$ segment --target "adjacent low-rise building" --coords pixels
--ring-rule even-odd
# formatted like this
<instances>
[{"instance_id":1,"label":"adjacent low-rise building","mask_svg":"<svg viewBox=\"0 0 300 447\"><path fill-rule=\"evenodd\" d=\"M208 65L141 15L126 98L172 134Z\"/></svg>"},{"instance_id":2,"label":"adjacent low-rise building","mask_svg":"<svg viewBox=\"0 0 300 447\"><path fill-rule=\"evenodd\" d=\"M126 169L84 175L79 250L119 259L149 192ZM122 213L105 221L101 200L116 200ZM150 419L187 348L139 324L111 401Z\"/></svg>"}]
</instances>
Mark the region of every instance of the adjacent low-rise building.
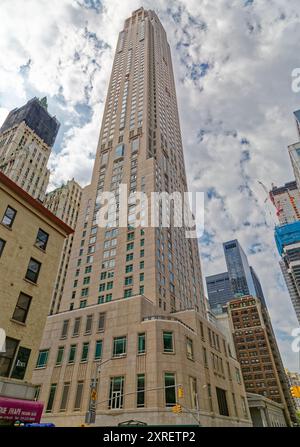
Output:
<instances>
[{"instance_id":1,"label":"adjacent low-rise building","mask_svg":"<svg viewBox=\"0 0 300 447\"><path fill-rule=\"evenodd\" d=\"M50 303L54 282L64 240L73 230L47 210L40 202L36 200L0 171L0 327L6 331L6 340L5 347L0 347L0 400L6 398L5 405L9 404L8 399L20 398L28 401L34 397L34 388L30 383Z\"/></svg>"},{"instance_id":2,"label":"adjacent low-rise building","mask_svg":"<svg viewBox=\"0 0 300 447\"><path fill-rule=\"evenodd\" d=\"M225 337L216 327L194 310L183 310L170 315L160 314L158 307L145 297L139 295L48 316L34 375L34 383L39 387L39 400L44 403L43 422L53 422L57 426L80 426L85 420L87 411L94 411L95 425L112 426L128 420L138 420L151 425L171 425L200 424L204 426L252 426L239 362L232 357ZM176 414L171 410L178 403L182 411Z\"/></svg>"}]
</instances>

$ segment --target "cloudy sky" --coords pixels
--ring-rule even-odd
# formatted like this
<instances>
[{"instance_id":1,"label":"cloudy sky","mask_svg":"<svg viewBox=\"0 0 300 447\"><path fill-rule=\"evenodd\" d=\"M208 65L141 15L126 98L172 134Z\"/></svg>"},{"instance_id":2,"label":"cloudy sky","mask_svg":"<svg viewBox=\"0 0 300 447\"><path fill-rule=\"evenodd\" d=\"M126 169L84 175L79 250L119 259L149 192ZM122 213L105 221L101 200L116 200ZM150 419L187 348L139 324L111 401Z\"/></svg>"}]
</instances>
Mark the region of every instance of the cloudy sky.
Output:
<instances>
[{"instance_id":1,"label":"cloudy sky","mask_svg":"<svg viewBox=\"0 0 300 447\"><path fill-rule=\"evenodd\" d=\"M10 109L20 106L33 96L48 96L49 110L62 124L51 159L51 188L74 176L81 185L89 184L117 37L125 19L134 10L142 6L156 10L167 32L172 52L188 177L190 190L205 192L205 236L199 241L204 275L226 271L221 242L235 238L239 239L261 280L285 365L294 371L298 369L298 355L291 351L291 332L298 324L279 269L273 236L273 210L264 204L265 193L257 181L262 181L268 188L273 183L279 186L293 177L286 146L298 140L292 112L300 108L300 93L293 93L291 87L293 69L299 67L300 15L299 0L195 0L172 1L162 0L17 0L0 0L0 126Z\"/></svg>"}]
</instances>

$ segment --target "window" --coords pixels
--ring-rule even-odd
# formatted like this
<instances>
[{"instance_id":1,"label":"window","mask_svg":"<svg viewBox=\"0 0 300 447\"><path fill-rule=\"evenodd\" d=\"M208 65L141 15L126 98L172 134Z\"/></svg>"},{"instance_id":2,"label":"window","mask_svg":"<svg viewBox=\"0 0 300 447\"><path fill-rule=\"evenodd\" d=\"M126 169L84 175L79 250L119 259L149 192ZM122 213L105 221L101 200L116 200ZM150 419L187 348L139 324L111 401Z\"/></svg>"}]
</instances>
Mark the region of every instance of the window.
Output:
<instances>
[{"instance_id":1,"label":"window","mask_svg":"<svg viewBox=\"0 0 300 447\"><path fill-rule=\"evenodd\" d=\"M106 294L106 302L108 302L112 300L112 294L110 293L108 294Z\"/></svg>"},{"instance_id":2,"label":"window","mask_svg":"<svg viewBox=\"0 0 300 447\"><path fill-rule=\"evenodd\" d=\"M85 308L87 304L87 300L81 300L80 303L79 307L81 308Z\"/></svg>"},{"instance_id":3,"label":"window","mask_svg":"<svg viewBox=\"0 0 300 447\"><path fill-rule=\"evenodd\" d=\"M82 381L78 381L77 384L76 392L74 406L74 411L77 411L81 409L81 405L83 392L84 382Z\"/></svg>"},{"instance_id":4,"label":"window","mask_svg":"<svg viewBox=\"0 0 300 447\"><path fill-rule=\"evenodd\" d=\"M137 407L144 407L145 405L145 374L138 374L137 377Z\"/></svg>"},{"instance_id":5,"label":"window","mask_svg":"<svg viewBox=\"0 0 300 447\"><path fill-rule=\"evenodd\" d=\"M133 259L133 253L129 254L127 254L126 257L126 262L134 260Z\"/></svg>"},{"instance_id":6,"label":"window","mask_svg":"<svg viewBox=\"0 0 300 447\"><path fill-rule=\"evenodd\" d=\"M127 277L125 279L125 285L131 285L133 282L133 277L131 276Z\"/></svg>"},{"instance_id":7,"label":"window","mask_svg":"<svg viewBox=\"0 0 300 447\"><path fill-rule=\"evenodd\" d=\"M126 265L125 269L125 273L129 273L133 271L133 264L128 264L130 265Z\"/></svg>"},{"instance_id":8,"label":"window","mask_svg":"<svg viewBox=\"0 0 300 447\"><path fill-rule=\"evenodd\" d=\"M103 283L99 285L99 292L106 290L105 289L105 283Z\"/></svg>"},{"instance_id":9,"label":"window","mask_svg":"<svg viewBox=\"0 0 300 447\"><path fill-rule=\"evenodd\" d=\"M70 347L69 354L68 363L74 363L76 355L76 347L78 346L74 345L71 345Z\"/></svg>"},{"instance_id":10,"label":"window","mask_svg":"<svg viewBox=\"0 0 300 447\"><path fill-rule=\"evenodd\" d=\"M140 278L139 276L140 282L142 282L144 281L144 273L140 273Z\"/></svg>"},{"instance_id":11,"label":"window","mask_svg":"<svg viewBox=\"0 0 300 447\"><path fill-rule=\"evenodd\" d=\"M140 250L140 257L144 257L144 250Z\"/></svg>"},{"instance_id":12,"label":"window","mask_svg":"<svg viewBox=\"0 0 300 447\"><path fill-rule=\"evenodd\" d=\"M10 371L15 355L19 342L18 340L13 339L9 337L6 337L6 351L1 353L0 354L0 376L7 377L9 376Z\"/></svg>"},{"instance_id":13,"label":"window","mask_svg":"<svg viewBox=\"0 0 300 447\"><path fill-rule=\"evenodd\" d=\"M140 295L143 295L144 293L144 285L142 285L141 287L140 285L139 291Z\"/></svg>"},{"instance_id":14,"label":"window","mask_svg":"<svg viewBox=\"0 0 300 447\"><path fill-rule=\"evenodd\" d=\"M69 324L69 320L64 320L63 323L62 331L61 336L61 338L66 338L67 336Z\"/></svg>"},{"instance_id":15,"label":"window","mask_svg":"<svg viewBox=\"0 0 300 447\"><path fill-rule=\"evenodd\" d=\"M6 243L6 241L4 241L4 240L0 238L0 258L2 254Z\"/></svg>"},{"instance_id":16,"label":"window","mask_svg":"<svg viewBox=\"0 0 300 447\"><path fill-rule=\"evenodd\" d=\"M81 296L83 297L88 296L89 292L89 288L83 288L81 291Z\"/></svg>"},{"instance_id":17,"label":"window","mask_svg":"<svg viewBox=\"0 0 300 447\"><path fill-rule=\"evenodd\" d=\"M113 288L113 281L111 281L107 283L106 289L109 290Z\"/></svg>"},{"instance_id":18,"label":"window","mask_svg":"<svg viewBox=\"0 0 300 447\"><path fill-rule=\"evenodd\" d=\"M87 334L91 333L92 328L93 316L94 315L88 315L86 321L85 334Z\"/></svg>"},{"instance_id":19,"label":"window","mask_svg":"<svg viewBox=\"0 0 300 447\"><path fill-rule=\"evenodd\" d=\"M123 398L124 390L124 376L119 376L117 377L112 377L110 381L110 385L109 404L109 409L116 409L123 408L123 404L124 396Z\"/></svg>"},{"instance_id":20,"label":"window","mask_svg":"<svg viewBox=\"0 0 300 447\"><path fill-rule=\"evenodd\" d=\"M140 269L144 269L144 261L141 261L140 264Z\"/></svg>"},{"instance_id":21,"label":"window","mask_svg":"<svg viewBox=\"0 0 300 447\"><path fill-rule=\"evenodd\" d=\"M124 292L124 298L127 298L132 296L132 289L125 289Z\"/></svg>"},{"instance_id":22,"label":"window","mask_svg":"<svg viewBox=\"0 0 300 447\"><path fill-rule=\"evenodd\" d=\"M56 392L57 384L51 384L50 389L48 400L46 408L46 413L48 413L52 412L53 405Z\"/></svg>"},{"instance_id":23,"label":"window","mask_svg":"<svg viewBox=\"0 0 300 447\"><path fill-rule=\"evenodd\" d=\"M40 350L39 353L36 368L39 368L46 367L49 353L49 350Z\"/></svg>"},{"instance_id":24,"label":"window","mask_svg":"<svg viewBox=\"0 0 300 447\"><path fill-rule=\"evenodd\" d=\"M124 144L118 144L120 145L116 146L115 153L115 158L122 157L124 156Z\"/></svg>"},{"instance_id":25,"label":"window","mask_svg":"<svg viewBox=\"0 0 300 447\"><path fill-rule=\"evenodd\" d=\"M140 139L136 138L132 140L131 143L131 152L135 152L138 151L139 147L139 140Z\"/></svg>"},{"instance_id":26,"label":"window","mask_svg":"<svg viewBox=\"0 0 300 447\"><path fill-rule=\"evenodd\" d=\"M63 357L64 351L64 346L60 346L58 349L57 353L56 364L57 365L61 365Z\"/></svg>"},{"instance_id":27,"label":"window","mask_svg":"<svg viewBox=\"0 0 300 447\"><path fill-rule=\"evenodd\" d=\"M102 350L103 342L102 340L98 340L96 341L95 350L95 360L101 359L102 355Z\"/></svg>"},{"instance_id":28,"label":"window","mask_svg":"<svg viewBox=\"0 0 300 447\"><path fill-rule=\"evenodd\" d=\"M13 320L25 323L28 313L32 297L21 292L18 299L12 318Z\"/></svg>"},{"instance_id":29,"label":"window","mask_svg":"<svg viewBox=\"0 0 300 447\"><path fill-rule=\"evenodd\" d=\"M107 314L103 313L101 313L99 314L98 327L98 332L103 332L105 327L105 315Z\"/></svg>"},{"instance_id":30,"label":"window","mask_svg":"<svg viewBox=\"0 0 300 447\"><path fill-rule=\"evenodd\" d=\"M60 407L60 411L66 411L67 407L68 397L70 388L70 384L69 382L65 382L63 386L63 389L61 402Z\"/></svg>"},{"instance_id":31,"label":"window","mask_svg":"<svg viewBox=\"0 0 300 447\"><path fill-rule=\"evenodd\" d=\"M245 397L242 396L241 398L242 406L243 414L246 419L248 419L249 418L247 408L246 401Z\"/></svg>"},{"instance_id":32,"label":"window","mask_svg":"<svg viewBox=\"0 0 300 447\"><path fill-rule=\"evenodd\" d=\"M188 358L192 360L193 360L193 341L189 338L187 336L186 341L186 353Z\"/></svg>"},{"instance_id":33,"label":"window","mask_svg":"<svg viewBox=\"0 0 300 447\"><path fill-rule=\"evenodd\" d=\"M92 266L87 266L85 269L85 274L90 273L92 270Z\"/></svg>"},{"instance_id":34,"label":"window","mask_svg":"<svg viewBox=\"0 0 300 447\"><path fill-rule=\"evenodd\" d=\"M238 368L235 368L236 375L236 379L239 384L241 384L241 380L240 371Z\"/></svg>"},{"instance_id":35,"label":"window","mask_svg":"<svg viewBox=\"0 0 300 447\"><path fill-rule=\"evenodd\" d=\"M165 396L165 402L167 407L174 406L176 403L176 397L175 378L175 374L173 373L165 373L164 376Z\"/></svg>"},{"instance_id":36,"label":"window","mask_svg":"<svg viewBox=\"0 0 300 447\"><path fill-rule=\"evenodd\" d=\"M197 382L196 378L190 377L190 388L191 404L191 408L194 409L199 409L198 406L198 399L197 386Z\"/></svg>"},{"instance_id":37,"label":"window","mask_svg":"<svg viewBox=\"0 0 300 447\"><path fill-rule=\"evenodd\" d=\"M122 336L124 337L116 337L114 338L113 347L113 357L124 356L126 353L126 336Z\"/></svg>"},{"instance_id":38,"label":"window","mask_svg":"<svg viewBox=\"0 0 300 447\"><path fill-rule=\"evenodd\" d=\"M132 233L128 233L127 236L127 240L129 241L133 240L135 235L134 232L130 232Z\"/></svg>"},{"instance_id":39,"label":"window","mask_svg":"<svg viewBox=\"0 0 300 447\"><path fill-rule=\"evenodd\" d=\"M101 272L100 279L101 280L107 279L106 278L107 272ZM105 285L104 286L105 288Z\"/></svg>"},{"instance_id":40,"label":"window","mask_svg":"<svg viewBox=\"0 0 300 447\"><path fill-rule=\"evenodd\" d=\"M229 416L229 414L226 396L226 391L220 388L216 387L217 398L218 402L219 412L220 415Z\"/></svg>"},{"instance_id":41,"label":"window","mask_svg":"<svg viewBox=\"0 0 300 447\"><path fill-rule=\"evenodd\" d=\"M37 237L35 243L35 245L39 248L43 250L46 250L47 245L49 237L49 234L45 232L45 231L40 228L38 231Z\"/></svg>"},{"instance_id":42,"label":"window","mask_svg":"<svg viewBox=\"0 0 300 447\"><path fill-rule=\"evenodd\" d=\"M173 333L171 332L163 332L163 351L166 353L170 352L174 352L173 337Z\"/></svg>"},{"instance_id":43,"label":"window","mask_svg":"<svg viewBox=\"0 0 300 447\"><path fill-rule=\"evenodd\" d=\"M83 282L84 286L85 285L90 283L90 277L88 276L89 277L84 277Z\"/></svg>"},{"instance_id":44,"label":"window","mask_svg":"<svg viewBox=\"0 0 300 447\"><path fill-rule=\"evenodd\" d=\"M12 208L13 207L7 206L6 210L1 222L2 222L2 224L10 228L12 227L17 211Z\"/></svg>"},{"instance_id":45,"label":"window","mask_svg":"<svg viewBox=\"0 0 300 447\"><path fill-rule=\"evenodd\" d=\"M37 283L38 278L41 266L41 263L38 261L32 258L31 258L29 262L29 263L25 277L27 279L34 283Z\"/></svg>"},{"instance_id":46,"label":"window","mask_svg":"<svg viewBox=\"0 0 300 447\"><path fill-rule=\"evenodd\" d=\"M134 244L135 243L131 242L127 244L127 251L135 249L134 248Z\"/></svg>"},{"instance_id":47,"label":"window","mask_svg":"<svg viewBox=\"0 0 300 447\"><path fill-rule=\"evenodd\" d=\"M89 342L85 342L87 343L83 343L81 359L81 362L83 362L87 361L88 357L89 347Z\"/></svg>"},{"instance_id":48,"label":"window","mask_svg":"<svg viewBox=\"0 0 300 447\"><path fill-rule=\"evenodd\" d=\"M145 333L140 333L142 334L138 334L138 354L144 354L146 350L146 337Z\"/></svg>"},{"instance_id":49,"label":"window","mask_svg":"<svg viewBox=\"0 0 300 447\"><path fill-rule=\"evenodd\" d=\"M79 334L81 319L80 317L76 318L75 317L73 332L73 336L78 336Z\"/></svg>"}]
</instances>

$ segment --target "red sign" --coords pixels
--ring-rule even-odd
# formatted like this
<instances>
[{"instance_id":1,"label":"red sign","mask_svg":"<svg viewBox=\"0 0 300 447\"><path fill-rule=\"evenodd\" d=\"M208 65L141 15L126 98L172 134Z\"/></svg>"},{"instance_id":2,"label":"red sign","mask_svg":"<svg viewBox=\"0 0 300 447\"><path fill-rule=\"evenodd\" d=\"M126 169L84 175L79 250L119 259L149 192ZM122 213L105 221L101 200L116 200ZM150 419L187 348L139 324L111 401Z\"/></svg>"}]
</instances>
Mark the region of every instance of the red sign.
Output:
<instances>
[{"instance_id":1,"label":"red sign","mask_svg":"<svg viewBox=\"0 0 300 447\"><path fill-rule=\"evenodd\" d=\"M2 397L0 395L0 420L10 421L35 422L40 422L41 417L43 409L43 403L35 401L24 400Z\"/></svg>"}]
</instances>

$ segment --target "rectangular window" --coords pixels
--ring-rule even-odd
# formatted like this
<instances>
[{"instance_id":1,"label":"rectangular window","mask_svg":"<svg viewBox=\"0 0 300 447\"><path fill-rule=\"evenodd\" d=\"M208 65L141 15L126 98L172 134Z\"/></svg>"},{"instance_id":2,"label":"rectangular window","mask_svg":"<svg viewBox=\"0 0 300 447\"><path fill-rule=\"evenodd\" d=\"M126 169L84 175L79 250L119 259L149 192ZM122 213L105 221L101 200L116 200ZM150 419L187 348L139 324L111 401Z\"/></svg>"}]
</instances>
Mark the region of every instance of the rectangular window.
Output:
<instances>
[{"instance_id":1,"label":"rectangular window","mask_svg":"<svg viewBox=\"0 0 300 447\"><path fill-rule=\"evenodd\" d=\"M105 327L105 315L107 314L103 313L101 313L99 314L98 327L98 332L103 332Z\"/></svg>"},{"instance_id":2,"label":"rectangular window","mask_svg":"<svg viewBox=\"0 0 300 447\"><path fill-rule=\"evenodd\" d=\"M166 353L170 352L174 352L173 335L173 333L171 332L163 332L163 351Z\"/></svg>"},{"instance_id":3,"label":"rectangular window","mask_svg":"<svg viewBox=\"0 0 300 447\"><path fill-rule=\"evenodd\" d=\"M87 343L83 343L81 359L81 362L86 362L88 358L89 346L89 342L85 342Z\"/></svg>"},{"instance_id":4,"label":"rectangular window","mask_svg":"<svg viewBox=\"0 0 300 447\"><path fill-rule=\"evenodd\" d=\"M75 318L73 332L73 336L78 336L79 334L80 328L81 318L79 317L77 318Z\"/></svg>"},{"instance_id":5,"label":"rectangular window","mask_svg":"<svg viewBox=\"0 0 300 447\"><path fill-rule=\"evenodd\" d=\"M140 257L144 257L144 250L140 250Z\"/></svg>"},{"instance_id":6,"label":"rectangular window","mask_svg":"<svg viewBox=\"0 0 300 447\"><path fill-rule=\"evenodd\" d=\"M193 352L193 341L189 338L187 336L186 341L186 353L188 358L192 360L193 360L194 357Z\"/></svg>"},{"instance_id":7,"label":"rectangular window","mask_svg":"<svg viewBox=\"0 0 300 447\"><path fill-rule=\"evenodd\" d=\"M62 331L61 336L61 338L66 338L67 336L69 324L69 320L64 320L63 323Z\"/></svg>"},{"instance_id":8,"label":"rectangular window","mask_svg":"<svg viewBox=\"0 0 300 447\"><path fill-rule=\"evenodd\" d=\"M229 416L228 406L227 404L226 391L220 388L216 387L217 398L218 402L219 412L220 415Z\"/></svg>"},{"instance_id":9,"label":"rectangular window","mask_svg":"<svg viewBox=\"0 0 300 447\"><path fill-rule=\"evenodd\" d=\"M140 269L144 269L144 261L141 261L140 264Z\"/></svg>"},{"instance_id":10,"label":"rectangular window","mask_svg":"<svg viewBox=\"0 0 300 447\"><path fill-rule=\"evenodd\" d=\"M2 222L2 224L10 228L12 227L17 211L12 208L13 207L7 206L6 210L1 222Z\"/></svg>"},{"instance_id":11,"label":"rectangular window","mask_svg":"<svg viewBox=\"0 0 300 447\"><path fill-rule=\"evenodd\" d=\"M115 337L113 343L113 357L115 357L124 356L126 353L126 336L122 336L124 337Z\"/></svg>"},{"instance_id":12,"label":"rectangular window","mask_svg":"<svg viewBox=\"0 0 300 447\"><path fill-rule=\"evenodd\" d=\"M112 377L110 381L110 389L109 400L109 404L108 408L111 409L118 409L123 408L124 394L124 376L120 376L116 377Z\"/></svg>"},{"instance_id":13,"label":"rectangular window","mask_svg":"<svg viewBox=\"0 0 300 447\"><path fill-rule=\"evenodd\" d=\"M128 264L130 265L126 265L125 269L125 273L129 273L133 271L133 264Z\"/></svg>"},{"instance_id":14,"label":"rectangular window","mask_svg":"<svg viewBox=\"0 0 300 447\"><path fill-rule=\"evenodd\" d=\"M241 379L240 370L237 368L235 368L236 375L236 379L239 384L241 384Z\"/></svg>"},{"instance_id":15,"label":"rectangular window","mask_svg":"<svg viewBox=\"0 0 300 447\"><path fill-rule=\"evenodd\" d=\"M190 377L190 386L191 404L191 408L194 409L199 409L198 406L198 399L197 386L197 382L196 378Z\"/></svg>"},{"instance_id":16,"label":"rectangular window","mask_svg":"<svg viewBox=\"0 0 300 447\"><path fill-rule=\"evenodd\" d=\"M39 248L43 250L46 250L47 245L49 237L49 234L45 232L45 231L40 228L38 231L37 237L36 238L35 245Z\"/></svg>"},{"instance_id":17,"label":"rectangular window","mask_svg":"<svg viewBox=\"0 0 300 447\"><path fill-rule=\"evenodd\" d=\"M74 406L74 411L78 411L82 408L81 407L83 392L84 382L82 381L78 381L77 384L76 392Z\"/></svg>"},{"instance_id":18,"label":"rectangular window","mask_svg":"<svg viewBox=\"0 0 300 447\"><path fill-rule=\"evenodd\" d=\"M174 406L176 403L176 395L175 378L175 374L173 373L165 373L164 376L165 396L165 402L167 407Z\"/></svg>"},{"instance_id":19,"label":"rectangular window","mask_svg":"<svg viewBox=\"0 0 300 447\"><path fill-rule=\"evenodd\" d=\"M6 337L6 351L1 353L0 354L0 376L7 377L9 376L12 364L14 360L17 348L18 348L19 341L15 339L9 338L11 337Z\"/></svg>"},{"instance_id":20,"label":"rectangular window","mask_svg":"<svg viewBox=\"0 0 300 447\"><path fill-rule=\"evenodd\" d=\"M87 334L91 333L92 329L93 315L88 315L86 319L85 335L86 334Z\"/></svg>"},{"instance_id":21,"label":"rectangular window","mask_svg":"<svg viewBox=\"0 0 300 447\"><path fill-rule=\"evenodd\" d=\"M21 292L18 299L12 318L13 320L25 323L28 313L32 297Z\"/></svg>"},{"instance_id":22,"label":"rectangular window","mask_svg":"<svg viewBox=\"0 0 300 447\"><path fill-rule=\"evenodd\" d=\"M90 277L88 276L89 277L84 277L83 282L84 285L86 285L90 283Z\"/></svg>"},{"instance_id":23,"label":"rectangular window","mask_svg":"<svg viewBox=\"0 0 300 447\"><path fill-rule=\"evenodd\" d=\"M124 298L127 298L132 296L132 289L125 289L124 292Z\"/></svg>"},{"instance_id":24,"label":"rectangular window","mask_svg":"<svg viewBox=\"0 0 300 447\"><path fill-rule=\"evenodd\" d=\"M98 340L96 341L95 350L95 360L101 359L102 355L102 350L103 342L102 340Z\"/></svg>"},{"instance_id":25,"label":"rectangular window","mask_svg":"<svg viewBox=\"0 0 300 447\"><path fill-rule=\"evenodd\" d=\"M128 243L127 246L127 251L133 250L134 248L134 243L132 242L130 243Z\"/></svg>"},{"instance_id":26,"label":"rectangular window","mask_svg":"<svg viewBox=\"0 0 300 447\"><path fill-rule=\"evenodd\" d=\"M6 241L0 238L0 258L2 254L6 243Z\"/></svg>"},{"instance_id":27,"label":"rectangular window","mask_svg":"<svg viewBox=\"0 0 300 447\"><path fill-rule=\"evenodd\" d=\"M141 333L139 334L138 335L138 354L144 354L146 351L146 335L145 333Z\"/></svg>"},{"instance_id":28,"label":"rectangular window","mask_svg":"<svg viewBox=\"0 0 300 447\"><path fill-rule=\"evenodd\" d=\"M113 287L113 281L111 281L107 283L107 287L106 288L107 290L111 290Z\"/></svg>"},{"instance_id":29,"label":"rectangular window","mask_svg":"<svg viewBox=\"0 0 300 447\"><path fill-rule=\"evenodd\" d=\"M137 407L145 407L145 374L138 374L137 377Z\"/></svg>"},{"instance_id":30,"label":"rectangular window","mask_svg":"<svg viewBox=\"0 0 300 447\"><path fill-rule=\"evenodd\" d=\"M69 382L65 382L63 386L62 398L61 400L60 409L61 413L62 411L66 411L67 407L69 392L70 388L70 384Z\"/></svg>"},{"instance_id":31,"label":"rectangular window","mask_svg":"<svg viewBox=\"0 0 300 447\"><path fill-rule=\"evenodd\" d=\"M39 353L36 368L39 368L46 367L49 353L49 350L40 350Z\"/></svg>"},{"instance_id":32,"label":"rectangular window","mask_svg":"<svg viewBox=\"0 0 300 447\"><path fill-rule=\"evenodd\" d=\"M89 292L89 288L83 288L81 291L81 297L83 297L88 296Z\"/></svg>"},{"instance_id":33,"label":"rectangular window","mask_svg":"<svg viewBox=\"0 0 300 447\"><path fill-rule=\"evenodd\" d=\"M64 351L64 346L60 346L58 349L57 353L56 364L57 366L62 364L62 362Z\"/></svg>"},{"instance_id":34,"label":"rectangular window","mask_svg":"<svg viewBox=\"0 0 300 447\"><path fill-rule=\"evenodd\" d=\"M48 400L46 408L46 413L48 413L52 412L53 406L54 401L56 392L57 384L51 384L50 389Z\"/></svg>"},{"instance_id":35,"label":"rectangular window","mask_svg":"<svg viewBox=\"0 0 300 447\"><path fill-rule=\"evenodd\" d=\"M81 301L80 302L79 308L80 307L81 308L85 308L87 304L87 300L83 300Z\"/></svg>"},{"instance_id":36,"label":"rectangular window","mask_svg":"<svg viewBox=\"0 0 300 447\"><path fill-rule=\"evenodd\" d=\"M126 257L126 262L134 260L133 259L133 253L129 254L127 254Z\"/></svg>"},{"instance_id":37,"label":"rectangular window","mask_svg":"<svg viewBox=\"0 0 300 447\"><path fill-rule=\"evenodd\" d=\"M118 144L120 145L116 146L115 153L115 158L123 157L124 155L124 144Z\"/></svg>"},{"instance_id":38,"label":"rectangular window","mask_svg":"<svg viewBox=\"0 0 300 447\"><path fill-rule=\"evenodd\" d=\"M38 278L41 266L41 263L38 261L32 258L31 258L29 262L29 263L25 277L27 279L34 283L37 283Z\"/></svg>"},{"instance_id":39,"label":"rectangular window","mask_svg":"<svg viewBox=\"0 0 300 447\"><path fill-rule=\"evenodd\" d=\"M125 285L131 285L133 282L133 277L131 276L127 277L125 279Z\"/></svg>"},{"instance_id":40,"label":"rectangular window","mask_svg":"<svg viewBox=\"0 0 300 447\"><path fill-rule=\"evenodd\" d=\"M74 345L71 345L70 347L69 354L68 363L74 363L76 355L76 347L78 346Z\"/></svg>"}]
</instances>

